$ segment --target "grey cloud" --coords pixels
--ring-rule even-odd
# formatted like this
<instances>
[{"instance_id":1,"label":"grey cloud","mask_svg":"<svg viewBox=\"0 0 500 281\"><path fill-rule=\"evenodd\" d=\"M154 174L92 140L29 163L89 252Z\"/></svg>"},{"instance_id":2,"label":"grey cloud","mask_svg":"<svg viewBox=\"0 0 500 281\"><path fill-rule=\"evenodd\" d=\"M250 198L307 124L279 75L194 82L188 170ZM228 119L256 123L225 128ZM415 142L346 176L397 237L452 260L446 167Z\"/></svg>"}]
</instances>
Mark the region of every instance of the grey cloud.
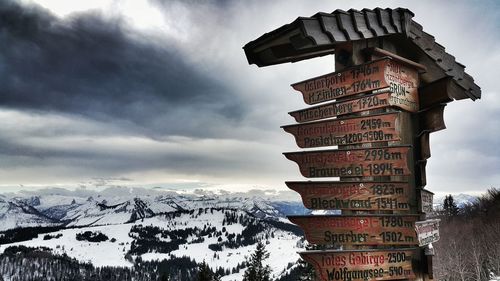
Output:
<instances>
[{"instance_id":1,"label":"grey cloud","mask_svg":"<svg viewBox=\"0 0 500 281\"><path fill-rule=\"evenodd\" d=\"M245 111L237 95L208 74L198 70L196 65L184 59L170 43L133 39L120 19L107 19L96 13L74 15L68 19L60 20L41 8L24 6L12 1L3 1L0 5L0 77L0 107L69 113L102 120L124 120L130 123L130 127L145 134L156 136L167 135L179 135L199 137L216 137L222 129L213 125L219 122L236 123L243 118Z\"/></svg>"},{"instance_id":2,"label":"grey cloud","mask_svg":"<svg viewBox=\"0 0 500 281\"><path fill-rule=\"evenodd\" d=\"M296 150L296 146L291 137L280 130L279 126L294 122L285 112L306 107L300 97L289 84L333 71L333 57L263 68L248 65L241 48L247 42L301 16L309 16L319 11L329 12L337 8L373 8L371 1L342 2L320 1L258 1L148 0L160 9L169 25L169 30L154 38L128 29L127 23L118 18L110 19L95 12L77 15L61 20L38 8L18 5L14 2L0 1L0 106L27 115L40 110L34 119L20 119L19 124L0 122L0 172L3 183L72 182L95 177L130 177L140 186L140 180L166 182L176 178L217 182L267 182L266 187L288 180L302 180L296 165L283 157L280 152ZM449 129L431 135L432 158L427 163L428 186L430 190L451 192L484 188L498 184L498 168L500 164L498 138L499 105L486 111L485 104L497 104L495 97L497 54L496 26L490 24L498 18L490 2L484 7L460 0L452 7L447 3L420 1L414 4L401 1L380 3L381 7L406 6L415 12L417 21L467 67L469 72L483 88L483 100L468 104L464 101L454 102L447 107L445 113ZM200 139L178 143L169 136L176 134ZM466 40L452 32L458 30L482 40ZM236 143L209 140L216 137L239 139ZM473 48L491 51L487 57L481 52L470 52ZM53 121L61 116L70 119L63 122ZM31 123L42 124L32 129ZM433 14L427 13L432 5ZM87 139L96 142L86 144Z\"/></svg>"}]
</instances>

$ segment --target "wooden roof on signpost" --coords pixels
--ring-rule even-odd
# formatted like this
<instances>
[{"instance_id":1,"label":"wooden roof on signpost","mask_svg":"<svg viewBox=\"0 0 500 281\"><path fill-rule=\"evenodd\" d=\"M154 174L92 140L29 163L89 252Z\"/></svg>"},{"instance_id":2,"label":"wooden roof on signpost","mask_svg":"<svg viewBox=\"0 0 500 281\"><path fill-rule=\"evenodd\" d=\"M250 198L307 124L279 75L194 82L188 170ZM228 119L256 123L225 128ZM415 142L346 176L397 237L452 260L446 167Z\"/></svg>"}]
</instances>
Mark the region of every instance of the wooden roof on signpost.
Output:
<instances>
[{"instance_id":1,"label":"wooden roof on signpost","mask_svg":"<svg viewBox=\"0 0 500 281\"><path fill-rule=\"evenodd\" d=\"M368 9L358 10L351 9L347 11L337 10L331 13L318 13L310 17L299 17L294 21L266 34L247 44L243 47L249 63L260 67L289 62L294 62L325 55L334 54L338 45L356 41L369 40L391 40L406 51L406 58L424 65L427 71L421 75L423 82L429 84L439 80L449 80L450 98L457 99L478 99L482 96L480 87L474 83L474 79L464 71L465 66L455 60L454 56L446 52L444 47L435 41L434 36L424 32L422 26L412 19L414 15L410 10L402 8L392 9L385 9L377 8L372 10Z\"/></svg>"}]
</instances>

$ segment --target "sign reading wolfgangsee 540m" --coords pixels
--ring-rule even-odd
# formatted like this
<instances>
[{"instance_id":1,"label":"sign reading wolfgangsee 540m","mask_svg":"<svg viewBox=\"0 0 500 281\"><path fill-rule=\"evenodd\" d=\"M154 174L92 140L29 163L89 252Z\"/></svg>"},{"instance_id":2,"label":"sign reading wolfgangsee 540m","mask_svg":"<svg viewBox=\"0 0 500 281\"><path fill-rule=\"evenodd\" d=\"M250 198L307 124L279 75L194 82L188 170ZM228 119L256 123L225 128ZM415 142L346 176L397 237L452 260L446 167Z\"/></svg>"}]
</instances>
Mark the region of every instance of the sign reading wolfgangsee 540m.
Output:
<instances>
[{"instance_id":1,"label":"sign reading wolfgangsee 540m","mask_svg":"<svg viewBox=\"0 0 500 281\"><path fill-rule=\"evenodd\" d=\"M420 215L409 213L414 202L410 200L410 186L407 178L412 175L410 157L413 147L402 143L401 111L418 112L418 74L416 70L387 57L347 69L293 84L293 88L301 92L306 104L315 104L335 100L331 102L289 113L300 123L281 127L287 132L293 135L298 146L306 149L320 147L343 146L343 149L310 150L284 153L285 157L297 164L302 175L307 178L319 178L340 177L342 181L327 181L287 182L288 187L301 195L305 208L320 210L364 211L364 214L289 216L290 221L298 225L304 230L306 239L309 243L333 248L374 247L386 247L382 249L312 251L300 252L301 256L315 267L316 273L321 280L391 280L415 278L411 260L415 255L415 248L406 248L419 246L420 241L415 230ZM394 182L390 177L399 177ZM390 214L396 211L401 213Z\"/></svg>"}]
</instances>

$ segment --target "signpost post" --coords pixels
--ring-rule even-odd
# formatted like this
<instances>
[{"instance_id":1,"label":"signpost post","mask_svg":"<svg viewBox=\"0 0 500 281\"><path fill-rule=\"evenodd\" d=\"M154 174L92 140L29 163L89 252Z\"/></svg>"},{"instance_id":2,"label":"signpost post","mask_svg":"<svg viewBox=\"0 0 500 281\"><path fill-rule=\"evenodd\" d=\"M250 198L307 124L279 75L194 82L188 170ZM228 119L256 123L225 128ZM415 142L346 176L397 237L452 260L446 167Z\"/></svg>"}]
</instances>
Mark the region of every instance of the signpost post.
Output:
<instances>
[{"instance_id":1,"label":"signpost post","mask_svg":"<svg viewBox=\"0 0 500 281\"><path fill-rule=\"evenodd\" d=\"M432 213L433 193L426 190L425 164L430 155L429 133L444 129L443 113L445 104L455 99L480 98L481 90L464 71L464 66L456 62L434 38L422 30L422 26L412 20L413 13L405 9L344 10L337 10L330 14L320 13L308 18L302 17L247 44L244 48L249 62L262 66L297 61L335 53L335 71L292 84L292 88L300 93L304 102L313 106L290 112L297 124L282 126L284 130L293 135L298 147L307 150L284 153L285 157L298 165L301 175L307 178L328 178L321 181L303 181L285 182L289 188L299 193L306 208L317 210L341 210L341 215L289 216L290 220L302 228L309 243L331 248L327 250L300 252L301 256L314 266L318 280L428 280L433 278L431 243L439 240L439 220L425 220L427 215ZM407 248L417 246L426 248L427 256L424 260L424 248Z\"/></svg>"}]
</instances>

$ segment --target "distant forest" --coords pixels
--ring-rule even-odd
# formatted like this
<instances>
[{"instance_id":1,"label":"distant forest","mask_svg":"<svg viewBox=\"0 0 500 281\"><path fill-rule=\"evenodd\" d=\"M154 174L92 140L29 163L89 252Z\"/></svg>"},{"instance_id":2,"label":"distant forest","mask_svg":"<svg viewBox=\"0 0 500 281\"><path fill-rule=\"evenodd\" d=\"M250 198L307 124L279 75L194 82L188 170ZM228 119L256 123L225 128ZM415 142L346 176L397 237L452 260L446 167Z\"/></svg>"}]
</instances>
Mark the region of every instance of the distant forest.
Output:
<instances>
[{"instance_id":1,"label":"distant forest","mask_svg":"<svg viewBox=\"0 0 500 281\"><path fill-rule=\"evenodd\" d=\"M446 196L442 209L438 211L440 219L440 240L434 245L436 254L434 261L435 279L445 281L488 281L493 276L500 276L500 189L492 188L474 203L458 206L451 195Z\"/></svg>"},{"instance_id":2,"label":"distant forest","mask_svg":"<svg viewBox=\"0 0 500 281\"><path fill-rule=\"evenodd\" d=\"M55 255L51 253L50 249L44 248L30 248L22 246L13 246L6 249L4 253L0 256L0 280L3 280L1 276L7 276L9 281L49 281L53 280L62 281L153 281L180 280L193 280L197 273L198 264L194 261L187 257L174 258L160 262L143 262L138 259L133 268L115 267L95 267L88 263L83 263L64 255Z\"/></svg>"}]
</instances>

